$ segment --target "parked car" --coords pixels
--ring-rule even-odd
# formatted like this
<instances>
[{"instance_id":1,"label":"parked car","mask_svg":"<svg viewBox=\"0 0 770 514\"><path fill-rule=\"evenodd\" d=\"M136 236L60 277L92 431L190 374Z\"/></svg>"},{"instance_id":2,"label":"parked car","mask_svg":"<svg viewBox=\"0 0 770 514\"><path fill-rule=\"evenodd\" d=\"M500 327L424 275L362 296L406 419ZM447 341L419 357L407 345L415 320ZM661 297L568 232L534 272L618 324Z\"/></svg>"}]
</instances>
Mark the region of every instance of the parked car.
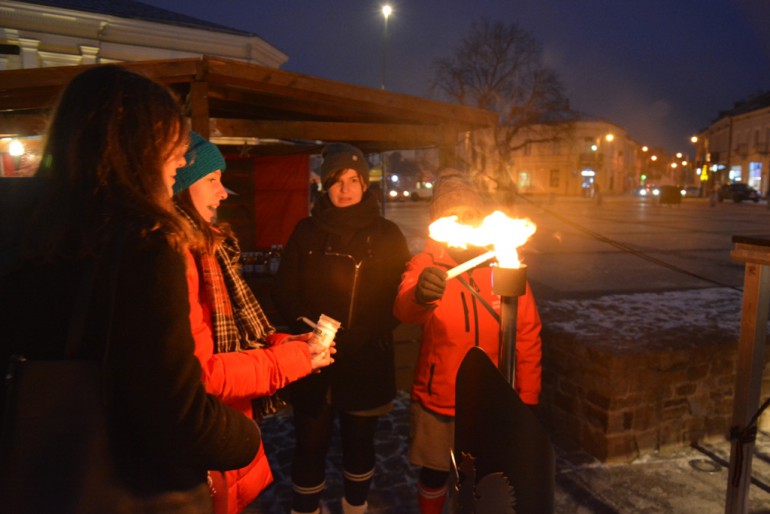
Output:
<instances>
[{"instance_id":1,"label":"parked car","mask_svg":"<svg viewBox=\"0 0 770 514\"><path fill-rule=\"evenodd\" d=\"M702 191L700 186L692 185L688 185L683 188L683 196L687 198L698 198L702 196Z\"/></svg>"},{"instance_id":2,"label":"parked car","mask_svg":"<svg viewBox=\"0 0 770 514\"><path fill-rule=\"evenodd\" d=\"M738 204L744 200L750 200L757 204L761 196L757 190L745 183L737 182L722 185L718 192L718 199L721 203L725 199L729 199Z\"/></svg>"},{"instance_id":3,"label":"parked car","mask_svg":"<svg viewBox=\"0 0 770 514\"><path fill-rule=\"evenodd\" d=\"M414 201L427 200L431 200L433 196L433 181L417 181L411 191L410 198Z\"/></svg>"},{"instance_id":4,"label":"parked car","mask_svg":"<svg viewBox=\"0 0 770 514\"><path fill-rule=\"evenodd\" d=\"M635 190L635 194L639 196L644 198L657 197L659 194L659 189L656 185L644 184Z\"/></svg>"}]
</instances>

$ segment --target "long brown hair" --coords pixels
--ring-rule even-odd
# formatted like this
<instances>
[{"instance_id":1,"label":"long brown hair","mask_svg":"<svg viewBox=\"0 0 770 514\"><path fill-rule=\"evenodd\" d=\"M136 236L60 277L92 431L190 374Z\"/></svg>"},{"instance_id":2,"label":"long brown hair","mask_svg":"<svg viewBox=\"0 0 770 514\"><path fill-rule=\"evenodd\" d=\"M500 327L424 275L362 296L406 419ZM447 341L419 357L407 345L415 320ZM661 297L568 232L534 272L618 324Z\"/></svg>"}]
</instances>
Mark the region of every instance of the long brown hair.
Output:
<instances>
[{"instance_id":1,"label":"long brown hair","mask_svg":"<svg viewBox=\"0 0 770 514\"><path fill-rule=\"evenodd\" d=\"M147 78L115 65L93 67L77 75L61 93L49 125L46 144L37 176L48 180L51 186L50 205L35 219L41 229L48 232L43 238L46 248L42 249L48 256L88 254L98 251L110 234L110 228L117 222L145 232L160 230L172 245L181 249L187 241L185 224L181 221L173 208L162 174L164 164L179 147L187 144L188 130L178 101L169 89Z\"/></svg>"},{"instance_id":2,"label":"long brown hair","mask_svg":"<svg viewBox=\"0 0 770 514\"><path fill-rule=\"evenodd\" d=\"M174 200L179 208L181 208L194 223L200 237L196 240L193 246L196 251L203 252L213 255L220 244L229 237L236 237L229 223L219 223L213 224L200 215L193 202L189 187L174 196Z\"/></svg>"}]
</instances>

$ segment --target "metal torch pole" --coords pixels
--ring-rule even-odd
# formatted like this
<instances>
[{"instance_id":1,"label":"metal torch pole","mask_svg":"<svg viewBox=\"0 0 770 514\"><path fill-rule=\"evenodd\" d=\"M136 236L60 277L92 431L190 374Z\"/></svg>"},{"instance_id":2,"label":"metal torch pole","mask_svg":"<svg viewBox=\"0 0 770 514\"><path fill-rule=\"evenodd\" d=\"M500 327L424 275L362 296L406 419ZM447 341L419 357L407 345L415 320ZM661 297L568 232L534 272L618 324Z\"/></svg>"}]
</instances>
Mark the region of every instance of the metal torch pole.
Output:
<instances>
[{"instance_id":1,"label":"metal torch pole","mask_svg":"<svg viewBox=\"0 0 770 514\"><path fill-rule=\"evenodd\" d=\"M493 292L501 297L501 302L500 325L501 323L498 360L498 369L513 388L515 384L515 357L518 297L523 295L526 290L526 265L519 268L509 268L495 267L492 274Z\"/></svg>"}]
</instances>

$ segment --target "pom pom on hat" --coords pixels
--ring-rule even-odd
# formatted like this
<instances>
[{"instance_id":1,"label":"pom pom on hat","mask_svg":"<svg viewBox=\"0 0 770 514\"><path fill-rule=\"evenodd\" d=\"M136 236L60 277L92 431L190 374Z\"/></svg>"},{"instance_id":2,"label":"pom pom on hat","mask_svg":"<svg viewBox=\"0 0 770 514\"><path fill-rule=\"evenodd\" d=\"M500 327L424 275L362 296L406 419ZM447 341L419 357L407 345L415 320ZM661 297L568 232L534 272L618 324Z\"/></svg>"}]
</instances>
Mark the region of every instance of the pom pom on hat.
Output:
<instances>
[{"instance_id":1,"label":"pom pom on hat","mask_svg":"<svg viewBox=\"0 0 770 514\"><path fill-rule=\"evenodd\" d=\"M183 167L178 168L173 189L174 194L180 193L199 180L209 174L217 170L225 171L226 165L225 159L216 145L208 141L196 132L191 131L189 148L185 155L187 165Z\"/></svg>"},{"instance_id":2,"label":"pom pom on hat","mask_svg":"<svg viewBox=\"0 0 770 514\"><path fill-rule=\"evenodd\" d=\"M480 213L484 211L484 202L481 196L471 182L460 171L450 168L446 168L440 172L433 189L433 197L431 205L431 219L435 220L445 216L447 212L456 207L461 206L471 207L477 209Z\"/></svg>"},{"instance_id":3,"label":"pom pom on hat","mask_svg":"<svg viewBox=\"0 0 770 514\"><path fill-rule=\"evenodd\" d=\"M369 167L366 159L363 153L357 148L351 145L344 143L334 143L325 146L322 151L322 155L323 161L319 170L319 174L324 191L329 189L330 181L339 170L351 169L356 170L365 184L369 185Z\"/></svg>"}]
</instances>

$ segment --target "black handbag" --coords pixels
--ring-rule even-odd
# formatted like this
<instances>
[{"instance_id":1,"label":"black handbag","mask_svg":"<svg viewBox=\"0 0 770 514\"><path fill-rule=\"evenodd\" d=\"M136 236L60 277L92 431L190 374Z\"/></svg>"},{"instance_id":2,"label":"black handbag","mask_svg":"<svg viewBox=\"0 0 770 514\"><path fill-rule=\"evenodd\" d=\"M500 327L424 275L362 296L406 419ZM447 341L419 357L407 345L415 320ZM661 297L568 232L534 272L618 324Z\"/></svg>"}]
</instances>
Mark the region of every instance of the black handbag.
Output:
<instances>
[{"instance_id":1,"label":"black handbag","mask_svg":"<svg viewBox=\"0 0 770 514\"><path fill-rule=\"evenodd\" d=\"M144 497L136 494L120 477L111 451L103 385L105 372L102 362L75 358L81 346L98 260L94 261L86 272L78 290L68 333L65 360L28 360L21 356L12 357L6 377L6 401L3 427L0 436L0 510L15 513L127 513L150 512L178 513L211 512L211 503L208 487L204 484L192 490ZM110 300L108 334L111 325L119 251L115 251L116 256L110 270ZM105 355L109 350L109 337L106 338Z\"/></svg>"}]
</instances>

